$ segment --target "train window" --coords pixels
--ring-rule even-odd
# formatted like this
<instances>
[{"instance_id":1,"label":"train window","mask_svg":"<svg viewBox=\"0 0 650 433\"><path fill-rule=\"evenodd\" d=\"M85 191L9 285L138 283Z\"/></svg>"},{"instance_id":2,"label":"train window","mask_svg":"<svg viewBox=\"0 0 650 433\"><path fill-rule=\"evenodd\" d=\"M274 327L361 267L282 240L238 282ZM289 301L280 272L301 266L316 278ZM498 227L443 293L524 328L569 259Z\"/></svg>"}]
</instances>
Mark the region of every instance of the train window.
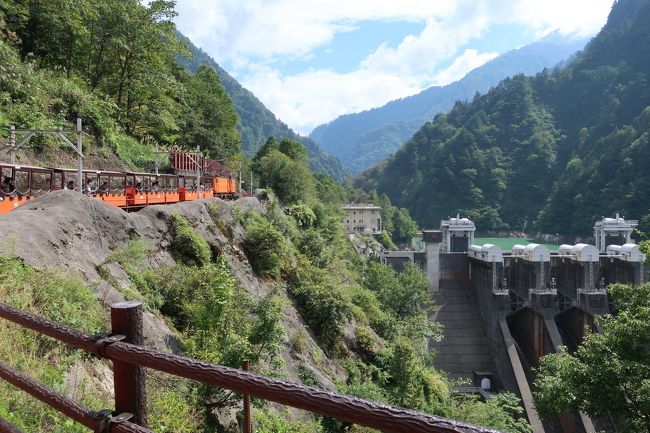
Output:
<instances>
[{"instance_id":1,"label":"train window","mask_svg":"<svg viewBox=\"0 0 650 433\"><path fill-rule=\"evenodd\" d=\"M99 194L104 195L109 193L110 191L110 176L107 174L100 174L98 178L98 181L96 186L97 188L97 194Z\"/></svg>"},{"instance_id":2,"label":"train window","mask_svg":"<svg viewBox=\"0 0 650 433\"><path fill-rule=\"evenodd\" d=\"M50 191L50 172L32 172L31 194L36 196L41 195Z\"/></svg>"},{"instance_id":3,"label":"train window","mask_svg":"<svg viewBox=\"0 0 650 433\"><path fill-rule=\"evenodd\" d=\"M135 184L136 192L139 192L137 193L143 192L143 189L142 176L135 176Z\"/></svg>"},{"instance_id":4,"label":"train window","mask_svg":"<svg viewBox=\"0 0 650 433\"><path fill-rule=\"evenodd\" d=\"M30 195L29 172L21 170L16 170L15 175L15 179L13 179L13 184L15 187L16 195L21 196Z\"/></svg>"},{"instance_id":5,"label":"train window","mask_svg":"<svg viewBox=\"0 0 650 433\"><path fill-rule=\"evenodd\" d=\"M77 190L78 188L77 176L74 174L66 172L65 175L65 188L72 190Z\"/></svg>"},{"instance_id":6,"label":"train window","mask_svg":"<svg viewBox=\"0 0 650 433\"><path fill-rule=\"evenodd\" d=\"M179 181L178 177L170 177L169 180L169 186L170 192L175 192L178 188L178 183L179 185L178 179Z\"/></svg>"},{"instance_id":7,"label":"train window","mask_svg":"<svg viewBox=\"0 0 650 433\"><path fill-rule=\"evenodd\" d=\"M142 179L142 191L145 192L150 192L151 190L151 181L149 177L147 176L143 176Z\"/></svg>"},{"instance_id":8,"label":"train window","mask_svg":"<svg viewBox=\"0 0 650 433\"><path fill-rule=\"evenodd\" d=\"M52 189L55 190L63 189L65 185L64 186L63 179L63 173L61 172L52 172Z\"/></svg>"},{"instance_id":9,"label":"train window","mask_svg":"<svg viewBox=\"0 0 650 433\"><path fill-rule=\"evenodd\" d=\"M109 191L114 194L122 194L124 190L125 186L125 179L127 179L123 176L116 175L112 175L111 177L110 175L109 186Z\"/></svg>"},{"instance_id":10,"label":"train window","mask_svg":"<svg viewBox=\"0 0 650 433\"><path fill-rule=\"evenodd\" d=\"M86 173L84 181L84 194L96 194L99 187L99 175L96 173Z\"/></svg>"}]
</instances>

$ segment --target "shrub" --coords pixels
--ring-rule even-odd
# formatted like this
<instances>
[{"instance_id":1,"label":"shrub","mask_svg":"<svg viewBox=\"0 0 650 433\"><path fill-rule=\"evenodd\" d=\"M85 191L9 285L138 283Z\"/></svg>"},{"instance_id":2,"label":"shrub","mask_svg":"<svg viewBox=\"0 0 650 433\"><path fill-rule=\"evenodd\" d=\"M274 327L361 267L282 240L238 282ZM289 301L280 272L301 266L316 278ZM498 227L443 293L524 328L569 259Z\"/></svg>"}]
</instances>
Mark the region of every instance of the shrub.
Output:
<instances>
[{"instance_id":1,"label":"shrub","mask_svg":"<svg viewBox=\"0 0 650 433\"><path fill-rule=\"evenodd\" d=\"M325 348L331 350L342 335L344 323L351 313L351 305L342 292L335 278L328 271L316 268L304 262L297 271L295 279L289 287L289 292L296 302L302 317L314 332Z\"/></svg>"},{"instance_id":2,"label":"shrub","mask_svg":"<svg viewBox=\"0 0 650 433\"><path fill-rule=\"evenodd\" d=\"M244 241L244 248L253 269L256 273L262 276L274 278L279 278L284 264L287 258L289 251L288 245L281 232L266 220L256 215L250 215L246 221L246 233Z\"/></svg>"},{"instance_id":3,"label":"shrub","mask_svg":"<svg viewBox=\"0 0 650 433\"><path fill-rule=\"evenodd\" d=\"M259 432L268 433L322 433L322 428L315 423L311 422L288 421L287 418L288 418L287 414L272 414L266 411L256 413L254 416L256 426L255 430Z\"/></svg>"},{"instance_id":4,"label":"shrub","mask_svg":"<svg viewBox=\"0 0 650 433\"><path fill-rule=\"evenodd\" d=\"M172 236L171 249L175 259L186 264L192 264L202 266L209 264L211 261L211 252L210 247L206 240L202 237L192 228L187 220L179 214L173 213L171 216L171 232Z\"/></svg>"},{"instance_id":5,"label":"shrub","mask_svg":"<svg viewBox=\"0 0 650 433\"><path fill-rule=\"evenodd\" d=\"M373 353L376 349L374 343L374 339L371 332L367 327L360 326L355 329L355 338L359 348L369 354Z\"/></svg>"}]
</instances>

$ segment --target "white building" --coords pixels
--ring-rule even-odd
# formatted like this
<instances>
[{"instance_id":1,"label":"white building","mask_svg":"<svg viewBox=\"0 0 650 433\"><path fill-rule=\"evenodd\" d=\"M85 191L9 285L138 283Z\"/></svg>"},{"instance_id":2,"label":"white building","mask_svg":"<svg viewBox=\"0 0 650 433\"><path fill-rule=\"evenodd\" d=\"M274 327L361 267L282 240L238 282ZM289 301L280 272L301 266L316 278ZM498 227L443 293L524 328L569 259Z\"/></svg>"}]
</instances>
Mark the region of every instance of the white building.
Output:
<instances>
[{"instance_id":1,"label":"white building","mask_svg":"<svg viewBox=\"0 0 650 433\"><path fill-rule=\"evenodd\" d=\"M476 228L473 222L467 218L461 218L458 214L457 217L441 221L442 241L442 247L441 252L445 253L456 252L468 252L470 245L474 245L474 235Z\"/></svg>"},{"instance_id":2,"label":"white building","mask_svg":"<svg viewBox=\"0 0 650 433\"><path fill-rule=\"evenodd\" d=\"M349 204L340 208L344 211L343 223L349 233L363 233L378 234L382 233L381 207L370 204Z\"/></svg>"},{"instance_id":3,"label":"white building","mask_svg":"<svg viewBox=\"0 0 650 433\"><path fill-rule=\"evenodd\" d=\"M633 243L631 236L634 230L638 225L638 220L626 220L617 213L615 218L604 218L600 221L596 222L594 228L595 245L599 252L605 253L609 245L621 245Z\"/></svg>"}]
</instances>

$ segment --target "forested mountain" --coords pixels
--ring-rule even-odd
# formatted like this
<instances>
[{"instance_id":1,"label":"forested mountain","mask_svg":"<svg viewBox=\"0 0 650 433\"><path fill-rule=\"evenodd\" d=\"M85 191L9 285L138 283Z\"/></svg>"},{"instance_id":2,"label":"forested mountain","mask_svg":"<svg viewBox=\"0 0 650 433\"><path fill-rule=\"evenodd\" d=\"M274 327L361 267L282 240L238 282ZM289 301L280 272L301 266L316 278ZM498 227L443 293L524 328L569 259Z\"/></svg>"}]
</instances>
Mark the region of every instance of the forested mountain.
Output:
<instances>
[{"instance_id":1,"label":"forested mountain","mask_svg":"<svg viewBox=\"0 0 650 433\"><path fill-rule=\"evenodd\" d=\"M506 53L470 72L460 80L445 86L433 86L415 95L390 102L383 106L359 113L344 115L327 124L317 127L310 135L324 150L340 158L344 165L354 173L359 173L392 154L420 128L437 113L448 111L456 101L471 99L476 92L485 92L505 77L521 74L531 75L556 65L583 48L587 40L566 38L554 33L532 44Z\"/></svg>"},{"instance_id":2,"label":"forested mountain","mask_svg":"<svg viewBox=\"0 0 650 433\"><path fill-rule=\"evenodd\" d=\"M253 93L246 89L235 79L226 72L218 63L202 50L194 45L190 40L181 34L176 35L183 40L189 49L189 55L180 57L179 60L189 72L196 72L203 65L209 66L215 70L232 101L239 118L237 125L242 141L242 149L248 157L252 157L271 135L279 139L285 138L301 142L306 148L309 155L311 168L317 172L326 173L336 180L342 180L348 173L336 157L324 153L321 149L313 140L299 135L276 117Z\"/></svg>"},{"instance_id":3,"label":"forested mountain","mask_svg":"<svg viewBox=\"0 0 650 433\"><path fill-rule=\"evenodd\" d=\"M149 2L147 7L136 0L119 1L99 0L49 0L45 1L0 1L0 126L5 132L10 124L22 128L69 128L77 116L83 118L85 129L105 157L114 153L132 168L140 168L153 158L153 143L193 148L198 143L212 158L236 158L240 150L240 137L236 127L237 115L215 72L205 66L191 74L182 69L176 60L177 55L183 52L182 44L175 38L172 19L175 15L173 2L158 0ZM56 144L37 134L29 143L39 162Z\"/></svg>"},{"instance_id":4,"label":"forested mountain","mask_svg":"<svg viewBox=\"0 0 650 433\"><path fill-rule=\"evenodd\" d=\"M0 3L0 97L0 125L4 129L13 124L19 127L67 127L78 116L83 118L86 128L103 152L112 152L133 168L144 169L153 158L153 143L192 148L199 144L206 153L217 159L236 160L241 149L249 156L272 135L298 138L287 126L278 121L260 102L213 62L203 66L197 61L190 69L182 57L198 50L178 34L172 21L175 15L173 2L155 0L145 6L134 0L119 2L100 0L53 0L24 2L8 1ZM310 140L302 139L312 158L314 169L342 178L343 170L337 159L326 155ZM40 149L49 142L46 138L36 136L31 142L33 148Z\"/></svg>"},{"instance_id":5,"label":"forested mountain","mask_svg":"<svg viewBox=\"0 0 650 433\"><path fill-rule=\"evenodd\" d=\"M387 193L394 204L408 208L422 227L436 226L441 218L459 212L475 219L480 229L534 229L552 233L588 235L595 219L618 211L630 218L647 214L650 206L650 33L650 0L619 0L613 7L605 27L567 67L551 72L545 71L532 78L521 75L506 79L485 95L476 97L470 102L457 103L449 113L437 115L433 121L426 124L393 156L357 179L359 185Z\"/></svg>"}]
</instances>

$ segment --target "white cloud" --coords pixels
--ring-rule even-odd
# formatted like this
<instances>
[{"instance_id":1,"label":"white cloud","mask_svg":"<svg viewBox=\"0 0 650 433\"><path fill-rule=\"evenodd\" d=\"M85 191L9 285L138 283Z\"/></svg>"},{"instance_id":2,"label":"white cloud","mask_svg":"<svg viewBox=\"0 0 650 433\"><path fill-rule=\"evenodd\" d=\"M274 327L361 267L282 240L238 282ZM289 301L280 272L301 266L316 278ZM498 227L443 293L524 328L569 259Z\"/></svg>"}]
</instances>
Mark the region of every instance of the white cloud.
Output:
<instances>
[{"instance_id":1,"label":"white cloud","mask_svg":"<svg viewBox=\"0 0 650 433\"><path fill-rule=\"evenodd\" d=\"M256 56L267 59L280 55L301 56L330 41L337 32L349 30L363 20L395 20L422 21L428 17L443 17L456 7L454 0L429 0L425 2L418 0L385 1L371 0L277 0L273 1L253 0L242 1L222 0L178 0L177 7L180 13L177 21L180 29L198 44L211 46L218 60L231 60L238 56Z\"/></svg>"},{"instance_id":2,"label":"white cloud","mask_svg":"<svg viewBox=\"0 0 650 433\"><path fill-rule=\"evenodd\" d=\"M416 93L420 90L419 86L394 75L369 73L364 70L341 74L328 70L311 71L301 74L282 77L277 70L265 66L261 66L243 80L243 84L262 100L274 113L298 132L306 134L319 124L329 121L342 114L364 110L383 104L391 100Z\"/></svg>"},{"instance_id":3,"label":"white cloud","mask_svg":"<svg viewBox=\"0 0 650 433\"><path fill-rule=\"evenodd\" d=\"M482 53L482 54L473 49L466 49L463 54L456 58L450 66L444 70L436 74L433 80L435 84L442 86L458 80L464 77L469 72L474 69L479 67L498 56L497 52Z\"/></svg>"},{"instance_id":4,"label":"white cloud","mask_svg":"<svg viewBox=\"0 0 650 433\"><path fill-rule=\"evenodd\" d=\"M448 84L496 56L493 52L481 53L471 47L471 41L478 38L494 25L515 23L529 27L540 36L557 29L563 34L591 35L604 25L612 0L350 0L177 0L178 28L222 64L230 65L231 72L281 119L299 132L307 133L315 126L342 114L375 107L396 98L413 94L433 84ZM353 30L368 20L391 20L425 23L421 34L406 36L397 46L378 42L377 48L368 54L353 72L343 74L328 70L309 70L298 74L284 75L279 69L279 61L288 58L309 59L317 48L327 45L337 33ZM440 65L451 63L444 71Z\"/></svg>"},{"instance_id":5,"label":"white cloud","mask_svg":"<svg viewBox=\"0 0 650 433\"><path fill-rule=\"evenodd\" d=\"M556 29L565 35L575 34L582 37L593 35L601 29L614 1L612 0L518 0L513 10L511 21L524 23L536 29L540 35L546 34Z\"/></svg>"}]
</instances>

